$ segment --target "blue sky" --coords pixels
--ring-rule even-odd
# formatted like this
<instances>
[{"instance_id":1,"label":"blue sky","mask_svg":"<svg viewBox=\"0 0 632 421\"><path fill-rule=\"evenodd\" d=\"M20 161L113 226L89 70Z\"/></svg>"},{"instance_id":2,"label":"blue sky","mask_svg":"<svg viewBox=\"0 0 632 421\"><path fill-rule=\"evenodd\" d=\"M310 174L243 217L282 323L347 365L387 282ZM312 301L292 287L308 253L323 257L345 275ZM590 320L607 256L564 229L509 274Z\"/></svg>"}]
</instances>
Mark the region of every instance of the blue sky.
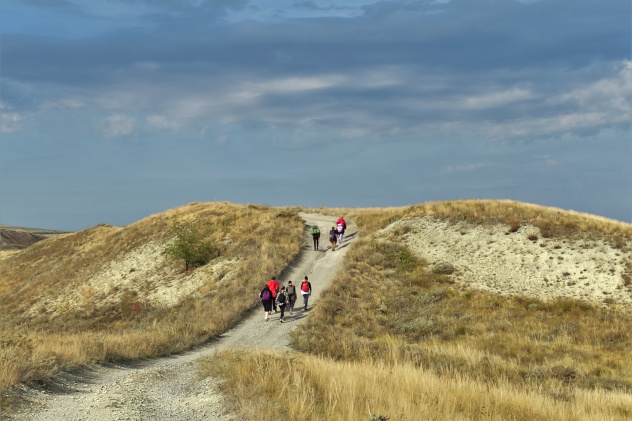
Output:
<instances>
[{"instance_id":1,"label":"blue sky","mask_svg":"<svg viewBox=\"0 0 632 421\"><path fill-rule=\"evenodd\" d=\"M196 201L339 207L400 206L430 201L474 198L515 200L582 211L632 223L632 17L630 0L407 0L403 1L93 0L1 0L0 5L0 224L71 230L79 230L101 223L124 225L165 210Z\"/></svg>"}]
</instances>

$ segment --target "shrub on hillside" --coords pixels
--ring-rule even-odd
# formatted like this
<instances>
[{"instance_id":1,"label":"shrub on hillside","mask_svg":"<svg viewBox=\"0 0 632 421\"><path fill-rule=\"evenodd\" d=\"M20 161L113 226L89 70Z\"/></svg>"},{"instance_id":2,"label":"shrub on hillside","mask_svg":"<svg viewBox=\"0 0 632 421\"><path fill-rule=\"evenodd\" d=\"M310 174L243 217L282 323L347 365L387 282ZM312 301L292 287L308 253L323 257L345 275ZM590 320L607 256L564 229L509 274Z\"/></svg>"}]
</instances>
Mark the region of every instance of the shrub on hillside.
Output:
<instances>
[{"instance_id":1,"label":"shrub on hillside","mask_svg":"<svg viewBox=\"0 0 632 421\"><path fill-rule=\"evenodd\" d=\"M212 231L208 226L204 229L200 228L197 224L192 224L185 226L176 224L172 230L175 240L165 249L164 254L169 257L175 260L184 260L185 264L185 271L188 271L190 266L193 267L201 266L207 263L217 254L218 249L204 238Z\"/></svg>"}]
</instances>

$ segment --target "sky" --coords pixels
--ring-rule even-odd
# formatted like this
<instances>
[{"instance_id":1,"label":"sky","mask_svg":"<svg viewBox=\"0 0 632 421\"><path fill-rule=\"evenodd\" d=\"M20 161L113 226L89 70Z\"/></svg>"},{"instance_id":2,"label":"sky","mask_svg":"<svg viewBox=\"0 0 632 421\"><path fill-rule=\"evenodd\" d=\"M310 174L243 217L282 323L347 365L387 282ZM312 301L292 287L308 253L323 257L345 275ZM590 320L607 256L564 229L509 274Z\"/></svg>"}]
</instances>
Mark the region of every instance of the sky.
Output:
<instances>
[{"instance_id":1,"label":"sky","mask_svg":"<svg viewBox=\"0 0 632 421\"><path fill-rule=\"evenodd\" d=\"M120 226L192 202L220 201L302 207L388 207L457 199L507 199L580 211L632 223L632 8L630 0L306 0L0 0L0 224L75 231L103 223Z\"/></svg>"}]
</instances>

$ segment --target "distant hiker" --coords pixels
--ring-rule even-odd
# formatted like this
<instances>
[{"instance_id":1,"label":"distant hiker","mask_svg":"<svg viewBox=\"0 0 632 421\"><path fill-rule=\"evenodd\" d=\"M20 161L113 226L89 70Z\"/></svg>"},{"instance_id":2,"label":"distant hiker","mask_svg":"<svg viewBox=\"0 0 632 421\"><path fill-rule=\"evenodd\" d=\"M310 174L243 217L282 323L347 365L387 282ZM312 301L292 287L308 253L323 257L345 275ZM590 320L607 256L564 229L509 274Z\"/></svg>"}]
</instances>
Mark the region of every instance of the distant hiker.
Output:
<instances>
[{"instance_id":1,"label":"distant hiker","mask_svg":"<svg viewBox=\"0 0 632 421\"><path fill-rule=\"evenodd\" d=\"M311 295L311 283L307 280L309 279L306 275L301 285L301 293L303 297L304 303L304 310L306 311L307 309L309 296Z\"/></svg>"},{"instance_id":2,"label":"distant hiker","mask_svg":"<svg viewBox=\"0 0 632 421\"><path fill-rule=\"evenodd\" d=\"M286 289L287 297L288 295L288 299L287 310L288 308L291 315L297 298L297 296L295 287L294 284L293 286L291 281L288 281L288 285Z\"/></svg>"},{"instance_id":3,"label":"distant hiker","mask_svg":"<svg viewBox=\"0 0 632 421\"><path fill-rule=\"evenodd\" d=\"M267 285L272 293L272 306L274 309L275 313L277 313L276 294L278 293L279 289L279 285L277 281L275 276L273 276L270 281L268 281Z\"/></svg>"},{"instance_id":4,"label":"distant hiker","mask_svg":"<svg viewBox=\"0 0 632 421\"><path fill-rule=\"evenodd\" d=\"M332 227L332 228L329 233L329 240L331 244L332 251L336 251L335 250L337 239L337 232L335 227Z\"/></svg>"},{"instance_id":5,"label":"distant hiker","mask_svg":"<svg viewBox=\"0 0 632 421\"><path fill-rule=\"evenodd\" d=\"M311 230L311 234L313 238L314 246L314 250L318 250L319 246L320 230L318 226L314 225Z\"/></svg>"},{"instance_id":6,"label":"distant hiker","mask_svg":"<svg viewBox=\"0 0 632 421\"><path fill-rule=\"evenodd\" d=\"M346 229L346 223L343 216L341 216L336 222L336 228L338 235L339 239L338 243L342 244L343 238L344 233Z\"/></svg>"},{"instance_id":7,"label":"distant hiker","mask_svg":"<svg viewBox=\"0 0 632 421\"><path fill-rule=\"evenodd\" d=\"M267 284L266 284L262 291L260 292L259 297L261 298L262 304L264 308L264 321L268 322L270 311L271 313L273 298L272 292L270 289Z\"/></svg>"},{"instance_id":8,"label":"distant hiker","mask_svg":"<svg viewBox=\"0 0 632 421\"><path fill-rule=\"evenodd\" d=\"M286 292L286 288L287 287L283 286L278 294L277 293L276 301L280 309L281 313L280 318L280 322L283 323L284 313L284 311L289 300Z\"/></svg>"}]
</instances>

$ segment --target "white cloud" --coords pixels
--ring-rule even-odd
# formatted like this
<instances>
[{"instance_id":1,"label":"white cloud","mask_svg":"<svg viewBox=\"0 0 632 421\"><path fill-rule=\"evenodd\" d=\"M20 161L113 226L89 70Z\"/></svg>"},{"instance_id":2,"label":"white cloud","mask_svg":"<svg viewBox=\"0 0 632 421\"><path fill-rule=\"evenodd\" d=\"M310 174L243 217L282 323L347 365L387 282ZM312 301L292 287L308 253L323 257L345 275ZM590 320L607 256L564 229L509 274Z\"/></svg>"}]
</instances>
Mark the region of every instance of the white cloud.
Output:
<instances>
[{"instance_id":1,"label":"white cloud","mask_svg":"<svg viewBox=\"0 0 632 421\"><path fill-rule=\"evenodd\" d=\"M6 133L13 132L19 130L21 127L20 121L21 123L22 118L19 113L11 112L0 112L0 133Z\"/></svg>"},{"instance_id":2,"label":"white cloud","mask_svg":"<svg viewBox=\"0 0 632 421\"><path fill-rule=\"evenodd\" d=\"M178 124L175 122L168 119L164 116L160 115L154 115L147 117L147 123L152 127L161 130L172 131L178 129Z\"/></svg>"},{"instance_id":3,"label":"white cloud","mask_svg":"<svg viewBox=\"0 0 632 421\"><path fill-rule=\"evenodd\" d=\"M106 118L106 122L105 126L104 133L107 137L126 136L130 135L134 132L135 124L135 119L124 114L116 113Z\"/></svg>"},{"instance_id":4,"label":"white cloud","mask_svg":"<svg viewBox=\"0 0 632 421\"><path fill-rule=\"evenodd\" d=\"M603 115L604 123L619 123L625 121L630 121L632 117L632 61L627 61L622 63L621 68L615 76L603 79L591 84L551 98L548 102L553 105L573 105L581 110L582 113Z\"/></svg>"},{"instance_id":5,"label":"white cloud","mask_svg":"<svg viewBox=\"0 0 632 421\"><path fill-rule=\"evenodd\" d=\"M22 119L21 115L17 113L8 111L9 107L0 102L0 133L7 133L16 131L22 128L20 123Z\"/></svg>"},{"instance_id":6,"label":"white cloud","mask_svg":"<svg viewBox=\"0 0 632 421\"><path fill-rule=\"evenodd\" d=\"M463 100L461 106L467 109L484 109L500 107L511 103L532 98L534 95L525 89L517 88L499 91L476 96L468 97Z\"/></svg>"},{"instance_id":7,"label":"white cloud","mask_svg":"<svg viewBox=\"0 0 632 421\"><path fill-rule=\"evenodd\" d=\"M326 75L318 77L294 77L272 80L268 80L256 83L249 83L245 84L236 90L231 96L236 103L246 103L254 101L260 97L266 95L274 95L299 93L334 87L344 83L344 78L336 75Z\"/></svg>"}]
</instances>

